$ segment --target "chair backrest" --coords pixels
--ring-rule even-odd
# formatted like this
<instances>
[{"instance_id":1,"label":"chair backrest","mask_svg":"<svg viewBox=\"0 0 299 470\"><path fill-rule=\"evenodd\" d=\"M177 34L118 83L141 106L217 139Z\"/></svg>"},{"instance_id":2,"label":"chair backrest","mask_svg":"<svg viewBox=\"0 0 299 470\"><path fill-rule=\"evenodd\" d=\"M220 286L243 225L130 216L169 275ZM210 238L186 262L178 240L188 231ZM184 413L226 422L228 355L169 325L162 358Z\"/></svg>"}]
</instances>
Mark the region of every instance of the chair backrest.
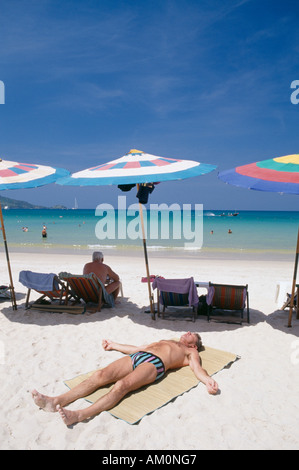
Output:
<instances>
[{"instance_id":1,"label":"chair backrest","mask_svg":"<svg viewBox=\"0 0 299 470\"><path fill-rule=\"evenodd\" d=\"M65 273L61 273L60 278L66 281L69 285L71 289L78 297L82 299L86 302L98 303L101 290L101 287L95 275L74 275Z\"/></svg>"},{"instance_id":2,"label":"chair backrest","mask_svg":"<svg viewBox=\"0 0 299 470\"><path fill-rule=\"evenodd\" d=\"M189 297L188 293L181 294L179 293L170 292L160 291L160 299L162 304L166 306L185 306L189 304Z\"/></svg>"},{"instance_id":3,"label":"chair backrest","mask_svg":"<svg viewBox=\"0 0 299 470\"><path fill-rule=\"evenodd\" d=\"M60 289L61 283L58 277L55 273L45 273L35 272L24 270L19 273L19 280L23 285L29 289L33 289L40 293L47 295L52 293L54 295L60 295Z\"/></svg>"},{"instance_id":4,"label":"chair backrest","mask_svg":"<svg viewBox=\"0 0 299 470\"><path fill-rule=\"evenodd\" d=\"M214 294L211 303L212 306L222 309L233 310L240 310L244 309L246 300L247 286L225 285L218 284L214 284L210 283L210 286L214 288Z\"/></svg>"},{"instance_id":5,"label":"chair backrest","mask_svg":"<svg viewBox=\"0 0 299 470\"><path fill-rule=\"evenodd\" d=\"M157 288L161 292L159 297L162 304L170 306L186 306L187 304L190 306L197 307L198 303L198 296L196 288L193 277L181 279L166 279L157 277L154 281L152 285L153 289Z\"/></svg>"}]
</instances>

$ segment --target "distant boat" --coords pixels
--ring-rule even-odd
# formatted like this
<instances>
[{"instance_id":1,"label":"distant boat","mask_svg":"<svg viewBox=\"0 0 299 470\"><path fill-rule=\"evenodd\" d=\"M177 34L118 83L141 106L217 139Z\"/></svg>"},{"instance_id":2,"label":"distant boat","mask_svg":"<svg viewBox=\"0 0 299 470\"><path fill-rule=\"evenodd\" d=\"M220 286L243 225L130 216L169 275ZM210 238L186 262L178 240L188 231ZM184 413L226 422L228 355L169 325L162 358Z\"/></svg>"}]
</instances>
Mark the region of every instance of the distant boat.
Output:
<instances>
[{"instance_id":1,"label":"distant boat","mask_svg":"<svg viewBox=\"0 0 299 470\"><path fill-rule=\"evenodd\" d=\"M75 203L73 208L71 209L76 210L78 209L78 205L76 197L75 199Z\"/></svg>"},{"instance_id":2,"label":"distant boat","mask_svg":"<svg viewBox=\"0 0 299 470\"><path fill-rule=\"evenodd\" d=\"M240 215L239 214L238 212L233 212L235 213L227 213L229 214L222 213L221 216L228 216L228 217Z\"/></svg>"}]
</instances>

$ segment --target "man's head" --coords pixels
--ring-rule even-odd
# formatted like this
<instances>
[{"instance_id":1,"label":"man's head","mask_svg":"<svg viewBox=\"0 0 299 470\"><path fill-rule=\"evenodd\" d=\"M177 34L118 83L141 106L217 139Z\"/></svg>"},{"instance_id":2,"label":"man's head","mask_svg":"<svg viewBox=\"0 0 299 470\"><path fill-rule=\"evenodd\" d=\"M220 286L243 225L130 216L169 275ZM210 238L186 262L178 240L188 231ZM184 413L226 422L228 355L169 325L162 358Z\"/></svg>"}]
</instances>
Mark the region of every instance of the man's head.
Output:
<instances>
[{"instance_id":1,"label":"man's head","mask_svg":"<svg viewBox=\"0 0 299 470\"><path fill-rule=\"evenodd\" d=\"M94 253L93 251L92 261L96 261L103 262L104 258L104 256L102 252L95 251Z\"/></svg>"},{"instance_id":2,"label":"man's head","mask_svg":"<svg viewBox=\"0 0 299 470\"><path fill-rule=\"evenodd\" d=\"M190 331L181 336L180 341L187 346L191 348L195 348L199 351L201 350L202 346L202 341L200 335L197 333L191 333Z\"/></svg>"}]
</instances>

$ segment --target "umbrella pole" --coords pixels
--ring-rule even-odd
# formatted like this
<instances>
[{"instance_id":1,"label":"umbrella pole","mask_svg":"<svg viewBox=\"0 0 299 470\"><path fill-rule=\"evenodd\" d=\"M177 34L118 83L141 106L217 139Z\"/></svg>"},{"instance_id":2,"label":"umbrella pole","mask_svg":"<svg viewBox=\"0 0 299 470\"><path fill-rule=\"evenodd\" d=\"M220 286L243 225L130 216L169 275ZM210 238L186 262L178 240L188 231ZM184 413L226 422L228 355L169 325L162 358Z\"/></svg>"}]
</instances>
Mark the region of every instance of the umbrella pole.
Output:
<instances>
[{"instance_id":1,"label":"umbrella pole","mask_svg":"<svg viewBox=\"0 0 299 470\"><path fill-rule=\"evenodd\" d=\"M144 225L143 212L143 208L141 203L139 201L139 211L142 229L143 243L144 252L146 268L147 280L149 296L150 305L150 309L152 316L153 319L155 319L155 312L153 298L151 287L150 279L149 266L147 252L146 242ZM137 184L137 187L139 191L139 184Z\"/></svg>"},{"instance_id":2,"label":"umbrella pole","mask_svg":"<svg viewBox=\"0 0 299 470\"><path fill-rule=\"evenodd\" d=\"M297 271L298 266L299 246L299 228L298 230L297 243L295 260L294 271L292 289L291 300L290 305L288 323L288 327L291 327L292 325L292 316L294 305L294 300L296 287ZM299 299L297 297L297 309L298 307L298 301Z\"/></svg>"},{"instance_id":3,"label":"umbrella pole","mask_svg":"<svg viewBox=\"0 0 299 470\"><path fill-rule=\"evenodd\" d=\"M14 310L17 310L17 306L16 301L14 288L11 270L9 256L6 238L3 215L2 210L1 203L0 205L0 213L1 227L3 238L6 256L10 282L10 286L12 301L12 305Z\"/></svg>"}]
</instances>

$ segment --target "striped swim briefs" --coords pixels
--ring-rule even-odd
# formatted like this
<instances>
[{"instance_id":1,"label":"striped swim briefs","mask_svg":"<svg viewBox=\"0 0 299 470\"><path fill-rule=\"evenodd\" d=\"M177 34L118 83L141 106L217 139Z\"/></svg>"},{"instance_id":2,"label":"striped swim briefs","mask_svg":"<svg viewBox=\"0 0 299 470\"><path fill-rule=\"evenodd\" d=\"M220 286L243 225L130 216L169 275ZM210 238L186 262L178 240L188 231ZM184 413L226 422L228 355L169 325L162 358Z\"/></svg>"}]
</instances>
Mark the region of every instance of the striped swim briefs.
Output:
<instances>
[{"instance_id":1,"label":"striped swim briefs","mask_svg":"<svg viewBox=\"0 0 299 470\"><path fill-rule=\"evenodd\" d=\"M155 365L157 371L157 375L155 380L160 380L158 379L162 378L165 373L165 367L162 361L159 357L148 352L139 351L130 355L132 362L133 370L139 365L146 362L151 363Z\"/></svg>"}]
</instances>

